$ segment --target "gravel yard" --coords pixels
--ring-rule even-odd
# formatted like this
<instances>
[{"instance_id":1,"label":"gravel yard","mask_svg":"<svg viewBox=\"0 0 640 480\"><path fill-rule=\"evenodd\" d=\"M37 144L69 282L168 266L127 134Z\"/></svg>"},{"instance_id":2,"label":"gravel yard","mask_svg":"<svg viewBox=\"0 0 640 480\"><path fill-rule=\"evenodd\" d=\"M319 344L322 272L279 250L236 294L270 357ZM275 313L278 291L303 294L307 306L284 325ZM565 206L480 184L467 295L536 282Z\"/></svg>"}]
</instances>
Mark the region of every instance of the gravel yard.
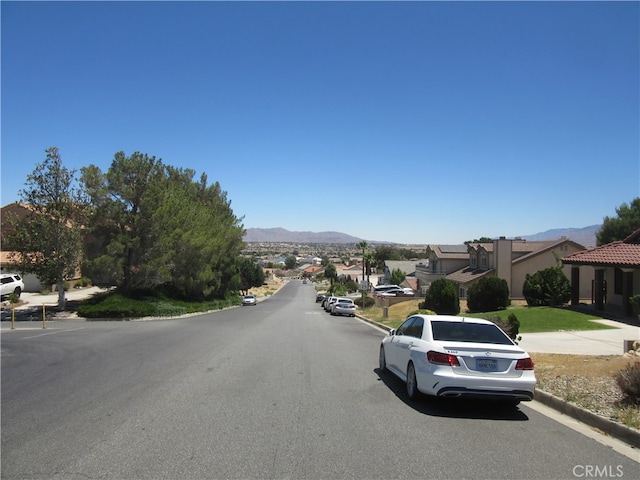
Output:
<instances>
[{"instance_id":1,"label":"gravel yard","mask_svg":"<svg viewBox=\"0 0 640 480\"><path fill-rule=\"evenodd\" d=\"M640 362L640 357L616 356L592 356L532 353L539 389L592 412L630 427L640 430L640 404L631 402L626 398L618 386L615 379L616 373L632 362Z\"/></svg>"}]
</instances>

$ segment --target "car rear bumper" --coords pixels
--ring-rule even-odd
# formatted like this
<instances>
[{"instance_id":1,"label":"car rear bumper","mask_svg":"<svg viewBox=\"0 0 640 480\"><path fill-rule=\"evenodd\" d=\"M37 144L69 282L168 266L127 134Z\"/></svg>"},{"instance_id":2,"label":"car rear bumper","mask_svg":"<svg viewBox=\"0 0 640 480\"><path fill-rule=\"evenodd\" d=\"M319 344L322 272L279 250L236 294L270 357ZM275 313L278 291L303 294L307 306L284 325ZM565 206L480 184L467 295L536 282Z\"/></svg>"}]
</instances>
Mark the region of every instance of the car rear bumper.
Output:
<instances>
[{"instance_id":1,"label":"car rear bumper","mask_svg":"<svg viewBox=\"0 0 640 480\"><path fill-rule=\"evenodd\" d=\"M463 376L454 374L444 368L434 375L425 374L421 372L417 374L418 387L420 391L426 394L442 397L455 397L509 399L528 401L532 400L535 392L536 381L534 371L523 371L521 377L491 376Z\"/></svg>"},{"instance_id":2,"label":"car rear bumper","mask_svg":"<svg viewBox=\"0 0 640 480\"><path fill-rule=\"evenodd\" d=\"M531 401L533 398L533 392L521 390L501 391L493 390L470 389L462 387L445 387L437 391L437 396L441 397L458 398L494 399L497 400L508 400Z\"/></svg>"}]
</instances>

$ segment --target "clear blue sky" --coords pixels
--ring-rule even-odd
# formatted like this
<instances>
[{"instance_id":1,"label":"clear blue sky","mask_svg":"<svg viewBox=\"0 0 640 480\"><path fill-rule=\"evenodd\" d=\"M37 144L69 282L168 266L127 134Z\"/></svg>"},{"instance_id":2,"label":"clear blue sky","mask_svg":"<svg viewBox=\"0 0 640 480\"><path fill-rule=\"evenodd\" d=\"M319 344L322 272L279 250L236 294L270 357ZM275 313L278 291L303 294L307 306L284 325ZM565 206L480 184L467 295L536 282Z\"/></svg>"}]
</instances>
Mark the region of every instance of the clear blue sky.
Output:
<instances>
[{"instance_id":1,"label":"clear blue sky","mask_svg":"<svg viewBox=\"0 0 640 480\"><path fill-rule=\"evenodd\" d=\"M409 243L459 243L481 237L528 235L551 229L599 224L618 207L640 196L639 53L639 2L477 2L228 2L1 2L2 205L18 200L28 174L45 159L45 148L58 146L64 165L75 170L92 163L107 171L116 151L148 153L175 167L191 168L220 183L245 227L280 227L295 231L338 231L369 240Z\"/></svg>"}]
</instances>

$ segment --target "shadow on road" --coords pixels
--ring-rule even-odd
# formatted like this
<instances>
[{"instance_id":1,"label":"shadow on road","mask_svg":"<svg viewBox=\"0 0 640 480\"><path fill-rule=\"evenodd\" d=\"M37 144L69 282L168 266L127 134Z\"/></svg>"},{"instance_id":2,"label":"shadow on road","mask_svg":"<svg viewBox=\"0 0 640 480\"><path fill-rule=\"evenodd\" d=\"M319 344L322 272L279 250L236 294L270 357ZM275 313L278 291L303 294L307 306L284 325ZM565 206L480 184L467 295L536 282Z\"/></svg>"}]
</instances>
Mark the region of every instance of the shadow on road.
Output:
<instances>
[{"instance_id":1,"label":"shadow on road","mask_svg":"<svg viewBox=\"0 0 640 480\"><path fill-rule=\"evenodd\" d=\"M430 397L422 395L414 402L407 397L405 383L390 372L383 372L377 367L374 371L382 382L400 399L407 405L417 411L426 415L440 417L496 420L515 421L529 421L527 415L516 406L494 401L487 401L467 399L443 398Z\"/></svg>"}]
</instances>

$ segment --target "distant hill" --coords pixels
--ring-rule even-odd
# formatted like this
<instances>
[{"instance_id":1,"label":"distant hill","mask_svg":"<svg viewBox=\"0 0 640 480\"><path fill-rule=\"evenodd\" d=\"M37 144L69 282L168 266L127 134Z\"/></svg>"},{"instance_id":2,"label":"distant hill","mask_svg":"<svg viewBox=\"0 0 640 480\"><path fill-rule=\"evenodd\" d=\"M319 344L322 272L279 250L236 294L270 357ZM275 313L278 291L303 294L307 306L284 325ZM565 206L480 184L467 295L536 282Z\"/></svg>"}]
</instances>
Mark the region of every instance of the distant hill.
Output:
<instances>
[{"instance_id":1,"label":"distant hill","mask_svg":"<svg viewBox=\"0 0 640 480\"><path fill-rule=\"evenodd\" d=\"M527 235L521 236L521 238L532 241L553 240L565 237L588 248L596 246L596 234L600 229L602 225L591 225L591 226L580 228L571 228L553 229L543 232L531 235Z\"/></svg>"},{"instance_id":2,"label":"distant hill","mask_svg":"<svg viewBox=\"0 0 640 480\"><path fill-rule=\"evenodd\" d=\"M290 231L283 228L248 228L243 240L248 243L269 243L336 244L359 243L363 239L335 231L324 232L312 232L306 231L302 232ZM553 229L530 235L522 235L518 237L530 241L554 240L565 237L587 247L594 247L596 243L596 233L602 225L593 225L588 227L578 228L565 228ZM370 243L383 243L382 241L366 240Z\"/></svg>"},{"instance_id":3,"label":"distant hill","mask_svg":"<svg viewBox=\"0 0 640 480\"><path fill-rule=\"evenodd\" d=\"M358 243L363 239L338 232L297 232L291 231L281 228L247 228L244 241L248 243L275 243L279 242L286 243L324 243L328 244L353 243Z\"/></svg>"}]
</instances>

